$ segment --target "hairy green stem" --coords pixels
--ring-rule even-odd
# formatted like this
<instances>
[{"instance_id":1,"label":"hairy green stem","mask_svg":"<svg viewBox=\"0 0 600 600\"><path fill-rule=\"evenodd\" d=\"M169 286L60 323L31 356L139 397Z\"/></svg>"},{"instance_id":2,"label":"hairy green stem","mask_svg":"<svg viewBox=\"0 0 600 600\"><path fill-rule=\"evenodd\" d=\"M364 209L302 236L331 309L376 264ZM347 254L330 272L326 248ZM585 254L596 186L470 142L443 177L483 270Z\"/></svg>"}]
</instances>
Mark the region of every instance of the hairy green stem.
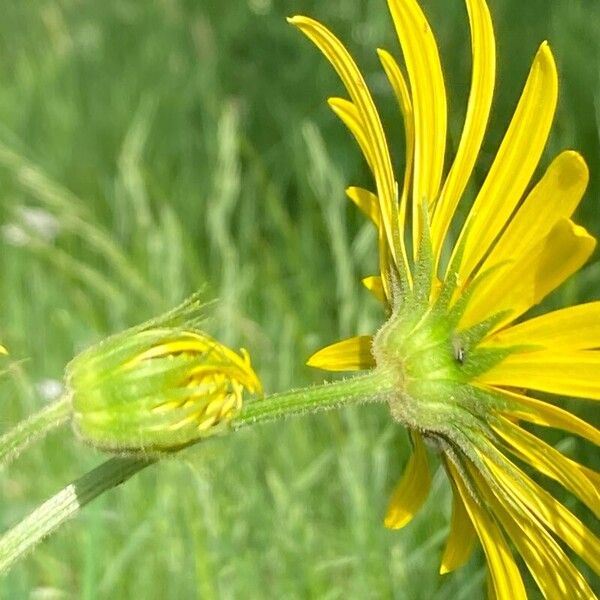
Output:
<instances>
[{"instance_id":1,"label":"hairy green stem","mask_svg":"<svg viewBox=\"0 0 600 600\"><path fill-rule=\"evenodd\" d=\"M265 398L245 405L241 411L231 422L232 428L236 430L247 426L270 421L289 416L311 413L337 408L344 405L378 401L384 401L391 390L390 379L384 372L375 369L356 376L338 381L271 395Z\"/></svg>"},{"instance_id":2,"label":"hairy green stem","mask_svg":"<svg viewBox=\"0 0 600 600\"><path fill-rule=\"evenodd\" d=\"M34 414L14 427L0 438L0 466L6 466L20 454L27 447L45 435L51 430L65 422L68 418L70 413L70 403L68 397L65 395L58 400Z\"/></svg>"},{"instance_id":3,"label":"hairy green stem","mask_svg":"<svg viewBox=\"0 0 600 600\"><path fill-rule=\"evenodd\" d=\"M63 523L72 518L87 504L103 493L117 486L158 459L146 456L112 458L75 481L46 501L0 538L0 573L4 572L43 539L54 531ZM272 395L247 405L232 422L232 428L236 430L251 425L291 416L332 409L344 405L385 400L390 389L390 380L380 371L374 370L352 378ZM19 449L33 437L38 437L68 416L69 407L64 399L35 415L6 435L14 437L13 447Z\"/></svg>"},{"instance_id":4,"label":"hairy green stem","mask_svg":"<svg viewBox=\"0 0 600 600\"><path fill-rule=\"evenodd\" d=\"M154 462L152 459L116 457L109 460L76 480L38 507L24 519L0 538L0 573L5 572L19 559L33 549L35 545L69 519L73 517L88 503L106 491L119 485L141 470Z\"/></svg>"}]
</instances>

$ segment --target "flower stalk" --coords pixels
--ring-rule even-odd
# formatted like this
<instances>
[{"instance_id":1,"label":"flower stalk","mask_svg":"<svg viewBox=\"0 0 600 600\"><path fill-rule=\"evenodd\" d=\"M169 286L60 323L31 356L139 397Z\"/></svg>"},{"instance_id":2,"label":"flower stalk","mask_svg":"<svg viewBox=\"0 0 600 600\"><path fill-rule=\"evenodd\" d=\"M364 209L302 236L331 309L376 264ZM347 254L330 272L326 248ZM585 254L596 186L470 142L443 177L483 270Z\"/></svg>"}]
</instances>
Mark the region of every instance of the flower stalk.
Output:
<instances>
[{"instance_id":1,"label":"flower stalk","mask_svg":"<svg viewBox=\"0 0 600 600\"><path fill-rule=\"evenodd\" d=\"M84 506L105 492L118 486L146 467L156 462L158 458L136 454L112 458L76 480L44 502L0 538L0 574L6 572L11 566L34 548L37 544L67 521L75 517ZM292 416L324 411L347 405L369 402L386 401L392 388L390 378L381 370L375 370L342 380L271 395L247 404L228 424L228 429L235 431L249 426L281 419ZM54 404L26 420L4 436L3 458L17 453L34 440L38 439L53 427L67 420L71 411L68 398L63 398Z\"/></svg>"},{"instance_id":2,"label":"flower stalk","mask_svg":"<svg viewBox=\"0 0 600 600\"><path fill-rule=\"evenodd\" d=\"M373 370L356 376L332 382L270 395L263 399L246 404L239 413L231 422L231 427L235 430L252 425L272 421L291 416L314 413L338 408L345 405L387 401L394 388L388 375L382 370Z\"/></svg>"},{"instance_id":3,"label":"flower stalk","mask_svg":"<svg viewBox=\"0 0 600 600\"><path fill-rule=\"evenodd\" d=\"M115 487L127 480L139 471L153 463L152 459L117 457L110 459L73 482L39 506L19 523L0 538L0 573L4 573L18 560L24 556L46 537L68 520L74 517L83 507L106 491Z\"/></svg>"},{"instance_id":4,"label":"flower stalk","mask_svg":"<svg viewBox=\"0 0 600 600\"><path fill-rule=\"evenodd\" d=\"M50 431L66 422L70 414L70 403L67 395L63 395L59 399L31 416L14 427L0 438L0 466L5 467L30 445L44 436Z\"/></svg>"}]
</instances>

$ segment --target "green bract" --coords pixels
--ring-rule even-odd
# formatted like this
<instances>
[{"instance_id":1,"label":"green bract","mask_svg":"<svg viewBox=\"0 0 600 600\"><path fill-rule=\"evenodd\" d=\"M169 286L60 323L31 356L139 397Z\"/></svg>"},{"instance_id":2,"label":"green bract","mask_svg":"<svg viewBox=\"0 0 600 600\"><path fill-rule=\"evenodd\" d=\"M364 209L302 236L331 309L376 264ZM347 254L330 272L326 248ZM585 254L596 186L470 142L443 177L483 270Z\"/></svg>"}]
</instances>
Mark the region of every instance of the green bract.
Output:
<instances>
[{"instance_id":1,"label":"green bract","mask_svg":"<svg viewBox=\"0 0 600 600\"><path fill-rule=\"evenodd\" d=\"M471 383L479 374L485 372L508 356L512 349L479 347L480 343L503 315L501 313L467 329L458 327L471 294L465 294L462 298L452 301L456 293L456 276L449 276L443 284L434 284L431 261L431 248L428 235L423 237L420 258L416 263L416 276L411 290L405 283L395 284L392 291L392 314L386 323L373 338L373 353L378 368L382 369L395 379L395 392L389 402L393 418L408 427L424 433L429 439L441 437L461 446L462 428L478 429L483 424L481 419L489 419L494 411L507 402L475 388ZM473 283L471 293L486 279L485 275Z\"/></svg>"}]
</instances>

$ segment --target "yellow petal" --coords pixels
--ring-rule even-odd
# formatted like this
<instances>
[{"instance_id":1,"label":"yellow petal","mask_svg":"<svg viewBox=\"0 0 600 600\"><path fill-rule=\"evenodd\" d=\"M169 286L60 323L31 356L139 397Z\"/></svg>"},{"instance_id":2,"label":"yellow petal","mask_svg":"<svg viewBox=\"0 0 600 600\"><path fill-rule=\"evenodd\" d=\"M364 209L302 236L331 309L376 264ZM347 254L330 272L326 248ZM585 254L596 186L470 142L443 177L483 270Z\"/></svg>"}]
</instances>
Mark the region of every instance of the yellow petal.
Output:
<instances>
[{"instance_id":1,"label":"yellow petal","mask_svg":"<svg viewBox=\"0 0 600 600\"><path fill-rule=\"evenodd\" d=\"M376 195L365 189L358 187L350 187L346 189L346 193L349 199L375 224L378 229L380 225L379 203Z\"/></svg>"},{"instance_id":2,"label":"yellow petal","mask_svg":"<svg viewBox=\"0 0 600 600\"><path fill-rule=\"evenodd\" d=\"M502 386L531 389L562 395L595 400L600 400L600 351L573 351L562 354L557 352L541 351L537 352L517 353L511 354L500 363L485 373L478 377L478 381L496 386Z\"/></svg>"},{"instance_id":3,"label":"yellow petal","mask_svg":"<svg viewBox=\"0 0 600 600\"><path fill-rule=\"evenodd\" d=\"M375 106L364 79L352 58L341 42L325 27L312 19L300 15L287 20L299 28L321 51L330 62L342 80L350 96L362 124L361 130L365 138L364 144L369 151L366 157L374 176L377 189L377 196L380 202L382 222L388 242L390 251L396 262L399 258L397 253L399 248L398 230L394 228L397 218L396 186L389 152L383 128Z\"/></svg>"},{"instance_id":4,"label":"yellow petal","mask_svg":"<svg viewBox=\"0 0 600 600\"><path fill-rule=\"evenodd\" d=\"M391 252L390 241L386 236L385 226L382 228L381 203L376 195L366 189L358 187L349 187L346 191L347 195L376 226L378 230L379 246L380 272L385 274L384 285L385 291L389 296L390 290L387 279L390 269L390 264L388 256ZM351 102L340 98L330 98L328 102L333 110L347 126L353 134L369 164L373 164L372 152L366 135L363 129L357 109ZM403 270L406 275L410 287L412 280L403 236L406 201L403 206L397 216L398 227L393 229L396 236L395 244L399 245L403 260ZM402 265L397 266L402 269Z\"/></svg>"},{"instance_id":5,"label":"yellow petal","mask_svg":"<svg viewBox=\"0 0 600 600\"><path fill-rule=\"evenodd\" d=\"M446 467L458 490L471 520L483 547L487 559L491 582L497 600L527 600L527 595L520 574L510 550L501 531L493 519L488 515L483 506L476 502L462 480L452 463L446 462Z\"/></svg>"},{"instance_id":6,"label":"yellow petal","mask_svg":"<svg viewBox=\"0 0 600 600\"><path fill-rule=\"evenodd\" d=\"M471 555L475 545L476 535L475 531L460 495L453 482L453 502L452 517L449 534L443 556L441 561L440 574L445 574L454 570L465 564Z\"/></svg>"},{"instance_id":7,"label":"yellow petal","mask_svg":"<svg viewBox=\"0 0 600 600\"><path fill-rule=\"evenodd\" d=\"M484 0L466 0L471 32L472 62L472 72L471 87L464 126L456 156L436 205L432 220L432 242L436 268L438 266L444 240L454 213L471 175L480 150L487 124L493 96L496 64L495 42L492 22L488 8Z\"/></svg>"},{"instance_id":8,"label":"yellow petal","mask_svg":"<svg viewBox=\"0 0 600 600\"><path fill-rule=\"evenodd\" d=\"M414 114L408 85L397 62L387 51L378 48L378 55L397 98L403 117L405 136L405 173L402 193L400 199L398 228L400 232L404 231L407 208L408 197L412 179L412 173L414 164L415 142L415 129ZM404 254L406 254L404 238L401 234ZM413 218L413 227L417 220Z\"/></svg>"},{"instance_id":9,"label":"yellow petal","mask_svg":"<svg viewBox=\"0 0 600 600\"><path fill-rule=\"evenodd\" d=\"M486 577L487 585L486 584L487 592L487 600L497 600L497 597L495 592L493 580L491 576L491 574L488 568L487 579Z\"/></svg>"},{"instance_id":10,"label":"yellow petal","mask_svg":"<svg viewBox=\"0 0 600 600\"><path fill-rule=\"evenodd\" d=\"M409 523L424 503L428 495L431 483L431 478L425 446L422 437L419 433L414 432L410 434L413 442L413 450L403 475L393 492L388 507L384 523L387 528L398 529Z\"/></svg>"},{"instance_id":11,"label":"yellow petal","mask_svg":"<svg viewBox=\"0 0 600 600\"><path fill-rule=\"evenodd\" d=\"M378 282L381 286L381 296L375 296L386 304L391 296L390 265L388 243L385 237L385 233L380 224L381 222L379 201L376 195L365 189L357 187L348 187L346 192L350 200L352 200L367 217L374 222L378 231L379 261L380 271L383 275ZM410 281L410 272L407 265L405 270ZM405 250L402 242L402 251L406 260ZM371 290L374 294L379 293L379 289L375 290Z\"/></svg>"},{"instance_id":12,"label":"yellow petal","mask_svg":"<svg viewBox=\"0 0 600 600\"><path fill-rule=\"evenodd\" d=\"M375 366L375 361L371 352L372 346L372 336L356 336L341 341L328 346L320 350L311 356L307 362L307 365L313 367L329 371L348 371L365 370Z\"/></svg>"},{"instance_id":13,"label":"yellow petal","mask_svg":"<svg viewBox=\"0 0 600 600\"><path fill-rule=\"evenodd\" d=\"M0 345L0 354L7 355L8 355L8 351L7 350L4 346Z\"/></svg>"},{"instance_id":14,"label":"yellow petal","mask_svg":"<svg viewBox=\"0 0 600 600\"><path fill-rule=\"evenodd\" d=\"M363 122L360 114L356 106L350 101L343 98L333 97L328 99L328 104L332 110L346 126L355 138L371 170L373 170L374 160L373 154L368 135L364 128ZM379 212L379 202L377 202L377 212Z\"/></svg>"},{"instance_id":15,"label":"yellow petal","mask_svg":"<svg viewBox=\"0 0 600 600\"><path fill-rule=\"evenodd\" d=\"M378 197L366 189L355 187L350 187L346 191L350 199L371 219L378 229L378 236L380 271L385 275L383 282L386 294L390 295L390 286L387 279L390 271L390 265L389 256L391 252L390 241L386 236L385 227L382 227L381 204ZM341 98L330 98L328 102L332 109L346 125L354 136L372 170L374 162L373 154L357 108L352 102ZM400 234L401 229L396 231L404 260L405 271L410 282L410 275L403 238Z\"/></svg>"},{"instance_id":16,"label":"yellow petal","mask_svg":"<svg viewBox=\"0 0 600 600\"><path fill-rule=\"evenodd\" d=\"M380 276L370 276L362 279L362 283L373 295L377 299L383 303L387 302L383 286L382 279Z\"/></svg>"},{"instance_id":17,"label":"yellow petal","mask_svg":"<svg viewBox=\"0 0 600 600\"><path fill-rule=\"evenodd\" d=\"M500 239L482 265L481 272L507 260L519 260L548 235L559 220L571 217L582 197L589 181L589 173L586 163L577 152L567 151L559 155L551 164L542 178L525 200L506 228Z\"/></svg>"},{"instance_id":18,"label":"yellow petal","mask_svg":"<svg viewBox=\"0 0 600 600\"><path fill-rule=\"evenodd\" d=\"M575 350L600 349L600 300L551 312L502 330L484 343L487 345L500 346L529 345L542 346L549 350L558 350L562 351Z\"/></svg>"},{"instance_id":19,"label":"yellow petal","mask_svg":"<svg viewBox=\"0 0 600 600\"><path fill-rule=\"evenodd\" d=\"M534 60L526 85L510 125L490 170L474 203L455 249L461 245L462 238L468 231L459 272L461 281L467 281L478 264L506 224L515 207L521 198L536 168L546 142L554 115L557 100L558 82L555 62L548 44L543 42Z\"/></svg>"},{"instance_id":20,"label":"yellow petal","mask_svg":"<svg viewBox=\"0 0 600 600\"><path fill-rule=\"evenodd\" d=\"M420 237L418 222L424 200L431 208L437 199L444 163L447 123L447 110L445 89L439 55L435 40L426 18L415 0L389 0L388 4L401 45L408 73L413 101L415 128L415 147L413 205L413 221L417 226L413 247L417 248Z\"/></svg>"},{"instance_id":21,"label":"yellow petal","mask_svg":"<svg viewBox=\"0 0 600 600\"><path fill-rule=\"evenodd\" d=\"M600 540L576 517L549 493L531 479L520 469L494 448L488 447L481 457L498 485L510 496L518 500L526 512L540 521L562 539L597 572L600 568Z\"/></svg>"},{"instance_id":22,"label":"yellow petal","mask_svg":"<svg viewBox=\"0 0 600 600\"><path fill-rule=\"evenodd\" d=\"M501 419L498 425L492 425L498 434L508 443L512 452L522 460L528 463L540 472L558 482L564 487L575 495L593 511L596 516L600 517L600 494L593 484L586 475L586 468L571 460L552 447L506 419Z\"/></svg>"},{"instance_id":23,"label":"yellow petal","mask_svg":"<svg viewBox=\"0 0 600 600\"><path fill-rule=\"evenodd\" d=\"M509 478L504 469L500 468L494 463L494 469L490 466L492 462L488 457L481 455L494 475L498 478L497 483L510 500L503 500L471 466L469 470L486 504L490 506L520 553L546 599L564 598L586 600L595 598L591 589L581 574L574 566L560 547L538 519L542 516L530 503L538 498L528 494L522 494L521 487L516 478Z\"/></svg>"},{"instance_id":24,"label":"yellow petal","mask_svg":"<svg viewBox=\"0 0 600 600\"><path fill-rule=\"evenodd\" d=\"M492 392L502 394L511 400L511 408L507 410L506 414L512 417L546 427L558 428L588 440L595 444L600 446L600 431L588 423L559 407L513 392L497 388L486 388Z\"/></svg>"},{"instance_id":25,"label":"yellow petal","mask_svg":"<svg viewBox=\"0 0 600 600\"><path fill-rule=\"evenodd\" d=\"M507 311L507 315L495 325L496 330L513 320L538 303L582 266L593 252L596 245L595 239L583 228L564 218L556 224L546 238L519 260L496 267L476 289L461 319L460 326L466 328L482 321L499 312Z\"/></svg>"}]
</instances>

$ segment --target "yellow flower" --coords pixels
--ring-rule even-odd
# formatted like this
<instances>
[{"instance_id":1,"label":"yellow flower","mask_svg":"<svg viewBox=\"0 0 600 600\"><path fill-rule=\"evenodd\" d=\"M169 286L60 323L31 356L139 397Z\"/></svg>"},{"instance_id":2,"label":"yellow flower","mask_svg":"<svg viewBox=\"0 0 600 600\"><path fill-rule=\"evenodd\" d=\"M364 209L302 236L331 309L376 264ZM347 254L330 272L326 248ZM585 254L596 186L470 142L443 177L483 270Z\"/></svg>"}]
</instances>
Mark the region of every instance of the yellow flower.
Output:
<instances>
[{"instance_id":1,"label":"yellow flower","mask_svg":"<svg viewBox=\"0 0 600 600\"><path fill-rule=\"evenodd\" d=\"M75 358L67 367L67 387L73 410L73 427L84 440L102 449L144 454L174 451L222 430L241 410L243 392L257 393L261 391L260 382L251 365L249 355L244 350L240 355L198 329L200 303L193 297L175 310L159 318L118 334L90 348Z\"/></svg>"},{"instance_id":2,"label":"yellow flower","mask_svg":"<svg viewBox=\"0 0 600 600\"><path fill-rule=\"evenodd\" d=\"M392 417L410 429L413 448L406 470L392 496L385 522L390 529L405 526L425 501L431 482L425 445L437 449L455 491L450 532L440 567L444 574L465 563L478 536L488 561L490 596L500 599L526 598L525 588L508 544L508 536L546 598L596 598L591 588L568 557L559 540L600 573L600 543L590 530L511 460L511 456L530 465L574 494L598 516L600 509L599 474L571 460L521 426L520 421L566 430L599 445L600 431L556 405L529 397L524 389L600 401L600 301L574 306L518 323L514 322L582 266L595 249L595 239L570 219L587 187L588 173L584 159L575 151L565 151L555 158L535 187L527 191L548 137L557 102L558 78L552 53L546 41L540 46L509 128L462 227L456 210L473 171L488 121L495 80L495 41L489 10L484 0L467 0L472 46L472 82L463 131L454 160L444 177L447 113L445 86L436 43L429 25L416 0L387 0L403 53L407 75L388 51L377 52L397 99L405 123L406 167L401 184L396 181L384 129L364 79L343 44L321 24L304 16L289 19L319 47L342 79L351 99L331 98L328 103L354 135L374 177L375 192L351 186L347 195L377 226L381 275L365 278L364 283L386 306L390 320L373 336L352 337L318 351L308 364L335 372L378 368L394 379L395 392L388 397Z\"/></svg>"}]
</instances>

